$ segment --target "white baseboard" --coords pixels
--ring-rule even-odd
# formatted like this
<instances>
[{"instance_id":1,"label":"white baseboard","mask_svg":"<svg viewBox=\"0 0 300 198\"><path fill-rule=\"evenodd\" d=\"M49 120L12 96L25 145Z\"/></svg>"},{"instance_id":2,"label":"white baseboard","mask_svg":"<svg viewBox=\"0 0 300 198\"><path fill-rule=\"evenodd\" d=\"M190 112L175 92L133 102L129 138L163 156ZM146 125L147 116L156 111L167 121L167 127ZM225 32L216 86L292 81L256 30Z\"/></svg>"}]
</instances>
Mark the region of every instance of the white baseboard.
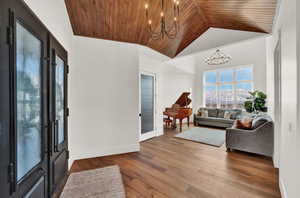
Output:
<instances>
[{"instance_id":1,"label":"white baseboard","mask_svg":"<svg viewBox=\"0 0 300 198\"><path fill-rule=\"evenodd\" d=\"M282 198L288 198L287 193L286 187L284 181L283 182L282 178L279 179L279 184L281 195Z\"/></svg>"},{"instance_id":2,"label":"white baseboard","mask_svg":"<svg viewBox=\"0 0 300 198\"><path fill-rule=\"evenodd\" d=\"M68 165L68 170L70 171L71 168L73 164L74 160L70 159L69 158Z\"/></svg>"},{"instance_id":3,"label":"white baseboard","mask_svg":"<svg viewBox=\"0 0 300 198\"><path fill-rule=\"evenodd\" d=\"M276 155L274 155L273 158L273 164L275 168L279 168L279 161Z\"/></svg>"},{"instance_id":4,"label":"white baseboard","mask_svg":"<svg viewBox=\"0 0 300 198\"><path fill-rule=\"evenodd\" d=\"M98 149L102 151L100 151L87 153L78 154L74 156L72 156L72 150L70 151L69 168L70 168L75 160L85 159L90 158L107 156L112 155L123 154L127 153L136 152L140 151L140 144L131 144L133 145L121 146L120 146L104 150Z\"/></svg>"},{"instance_id":5,"label":"white baseboard","mask_svg":"<svg viewBox=\"0 0 300 198\"><path fill-rule=\"evenodd\" d=\"M164 129L160 129L159 131L158 129L157 136L161 136L164 135Z\"/></svg>"}]
</instances>

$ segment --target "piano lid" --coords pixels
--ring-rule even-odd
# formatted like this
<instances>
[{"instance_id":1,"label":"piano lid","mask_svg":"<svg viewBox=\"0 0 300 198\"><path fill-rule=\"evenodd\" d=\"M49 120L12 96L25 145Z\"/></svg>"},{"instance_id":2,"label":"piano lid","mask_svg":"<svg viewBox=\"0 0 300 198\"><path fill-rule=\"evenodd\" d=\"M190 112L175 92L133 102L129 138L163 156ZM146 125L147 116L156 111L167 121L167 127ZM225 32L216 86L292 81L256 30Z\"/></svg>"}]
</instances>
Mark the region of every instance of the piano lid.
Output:
<instances>
[{"instance_id":1,"label":"piano lid","mask_svg":"<svg viewBox=\"0 0 300 198\"><path fill-rule=\"evenodd\" d=\"M190 94L190 92L184 92L178 99L175 104L181 105L179 106L181 107L186 107L193 101L188 97Z\"/></svg>"}]
</instances>

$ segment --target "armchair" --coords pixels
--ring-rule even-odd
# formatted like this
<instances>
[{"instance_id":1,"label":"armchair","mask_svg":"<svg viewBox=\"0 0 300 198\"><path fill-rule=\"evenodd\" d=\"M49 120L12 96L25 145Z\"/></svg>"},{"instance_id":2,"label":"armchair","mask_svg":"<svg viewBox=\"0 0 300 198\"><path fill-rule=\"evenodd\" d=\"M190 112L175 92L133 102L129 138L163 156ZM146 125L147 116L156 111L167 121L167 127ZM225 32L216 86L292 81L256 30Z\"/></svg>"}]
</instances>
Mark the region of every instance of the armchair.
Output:
<instances>
[{"instance_id":1,"label":"armchair","mask_svg":"<svg viewBox=\"0 0 300 198\"><path fill-rule=\"evenodd\" d=\"M247 130L232 128L227 128L226 131L226 146L228 152L232 149L258 154L271 157L273 156L274 138L274 124L271 119L263 124L256 128L251 130Z\"/></svg>"}]
</instances>

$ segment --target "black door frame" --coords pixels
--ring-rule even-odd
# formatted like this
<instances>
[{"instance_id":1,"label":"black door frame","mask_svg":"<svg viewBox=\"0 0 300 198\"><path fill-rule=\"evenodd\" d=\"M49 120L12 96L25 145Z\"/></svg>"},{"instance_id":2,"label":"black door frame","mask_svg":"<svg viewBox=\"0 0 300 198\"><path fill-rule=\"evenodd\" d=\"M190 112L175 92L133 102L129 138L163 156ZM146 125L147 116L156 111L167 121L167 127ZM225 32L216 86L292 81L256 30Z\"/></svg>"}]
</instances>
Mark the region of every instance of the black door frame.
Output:
<instances>
[{"instance_id":1,"label":"black door frame","mask_svg":"<svg viewBox=\"0 0 300 198\"><path fill-rule=\"evenodd\" d=\"M47 175L46 171L47 167L47 126L48 120L47 103L47 97L46 93L48 92L46 83L47 81L47 61L43 58L47 56L47 47L48 31L40 21L32 15L31 11L20 1L13 1L10 8L9 15L9 24L8 33L9 37L8 41L10 46L10 68L11 72L10 89L11 87L10 97L11 105L10 103L11 121L10 129L11 133L10 144L11 148L10 152L11 186L11 191L15 197L22 196L29 192L40 179L44 176L44 195L47 196ZM19 181L17 181L17 143L16 118L17 114L16 109L17 102L16 97L17 92L16 87L16 31L17 22L21 25L39 40L40 40L42 45L41 47L42 51L40 63L41 65L41 88L40 92L41 96L41 138L42 142L41 149L41 162L32 169Z\"/></svg>"},{"instance_id":2,"label":"black door frame","mask_svg":"<svg viewBox=\"0 0 300 198\"><path fill-rule=\"evenodd\" d=\"M0 187L1 197L6 198L16 198L23 197L30 194L29 198L40 198L40 192L38 196L32 191L39 187L44 186L44 191L41 193L50 198L56 186L52 188L50 181L52 172L50 170L50 155L53 150L50 145L55 146L52 142L52 130L50 108L50 102L51 96L50 92L51 74L51 45L58 49L60 56L63 55L66 67L65 72L68 72L67 58L68 54L47 29L46 27L22 0L1 0L0 5L0 87L1 91L0 96L0 176ZM16 131L14 128L16 120L16 103L15 99L16 93L15 84L16 52L16 23L17 21L42 42L41 67L41 84L42 110L41 114L42 120L41 128L42 134L42 162L36 166L19 181L17 181L17 152ZM65 143L59 148L65 151L66 159L69 158L67 129L68 125L67 117L69 113L68 107L67 86L68 88L67 75L65 75L65 115ZM68 163L66 162L66 169L61 174L67 174ZM43 182L40 178L44 178Z\"/></svg>"},{"instance_id":3,"label":"black door frame","mask_svg":"<svg viewBox=\"0 0 300 198\"><path fill-rule=\"evenodd\" d=\"M9 85L10 81L9 53L9 45L7 44L8 40L7 28L9 25L9 7L10 1L1 1L0 6L0 91L1 89L0 96L0 176L1 174L0 181L0 187L1 197L3 196L5 198L10 196L10 184L8 181L12 179L9 174L8 169L10 162L10 121L11 123L10 114L10 89Z\"/></svg>"},{"instance_id":4,"label":"black door frame","mask_svg":"<svg viewBox=\"0 0 300 198\"><path fill-rule=\"evenodd\" d=\"M49 131L49 146L50 150L49 157L49 178L50 194L54 193L57 188L61 183L67 175L69 154L68 145L68 118L69 114L68 101L68 75L69 71L68 60L68 53L58 41L50 33L49 37L48 52L48 56L50 57L49 66L49 121L51 127ZM56 60L56 56L60 57L64 62L64 141L60 144L58 144L58 128L56 120L55 91L55 87L56 67L57 65Z\"/></svg>"}]
</instances>

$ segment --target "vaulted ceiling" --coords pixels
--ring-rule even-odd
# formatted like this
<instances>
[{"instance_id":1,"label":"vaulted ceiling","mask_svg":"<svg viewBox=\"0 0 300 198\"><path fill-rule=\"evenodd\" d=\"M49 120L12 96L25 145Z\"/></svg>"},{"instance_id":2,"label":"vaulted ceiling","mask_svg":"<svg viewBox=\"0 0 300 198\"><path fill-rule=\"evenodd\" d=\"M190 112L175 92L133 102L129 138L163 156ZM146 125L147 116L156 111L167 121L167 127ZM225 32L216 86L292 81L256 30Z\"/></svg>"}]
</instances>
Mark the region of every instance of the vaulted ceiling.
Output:
<instances>
[{"instance_id":1,"label":"vaulted ceiling","mask_svg":"<svg viewBox=\"0 0 300 198\"><path fill-rule=\"evenodd\" d=\"M147 46L161 53L173 58L211 27L265 33L271 33L274 18L276 10L276 4L277 0L180 0L180 31L175 39L169 39L166 37L160 40L152 40L147 30L147 22L144 7L146 0L65 0L74 34L77 35L139 44ZM154 27L159 27L159 18L160 0L150 0L149 5ZM167 1L167 7L171 5L171 0Z\"/></svg>"}]
</instances>

